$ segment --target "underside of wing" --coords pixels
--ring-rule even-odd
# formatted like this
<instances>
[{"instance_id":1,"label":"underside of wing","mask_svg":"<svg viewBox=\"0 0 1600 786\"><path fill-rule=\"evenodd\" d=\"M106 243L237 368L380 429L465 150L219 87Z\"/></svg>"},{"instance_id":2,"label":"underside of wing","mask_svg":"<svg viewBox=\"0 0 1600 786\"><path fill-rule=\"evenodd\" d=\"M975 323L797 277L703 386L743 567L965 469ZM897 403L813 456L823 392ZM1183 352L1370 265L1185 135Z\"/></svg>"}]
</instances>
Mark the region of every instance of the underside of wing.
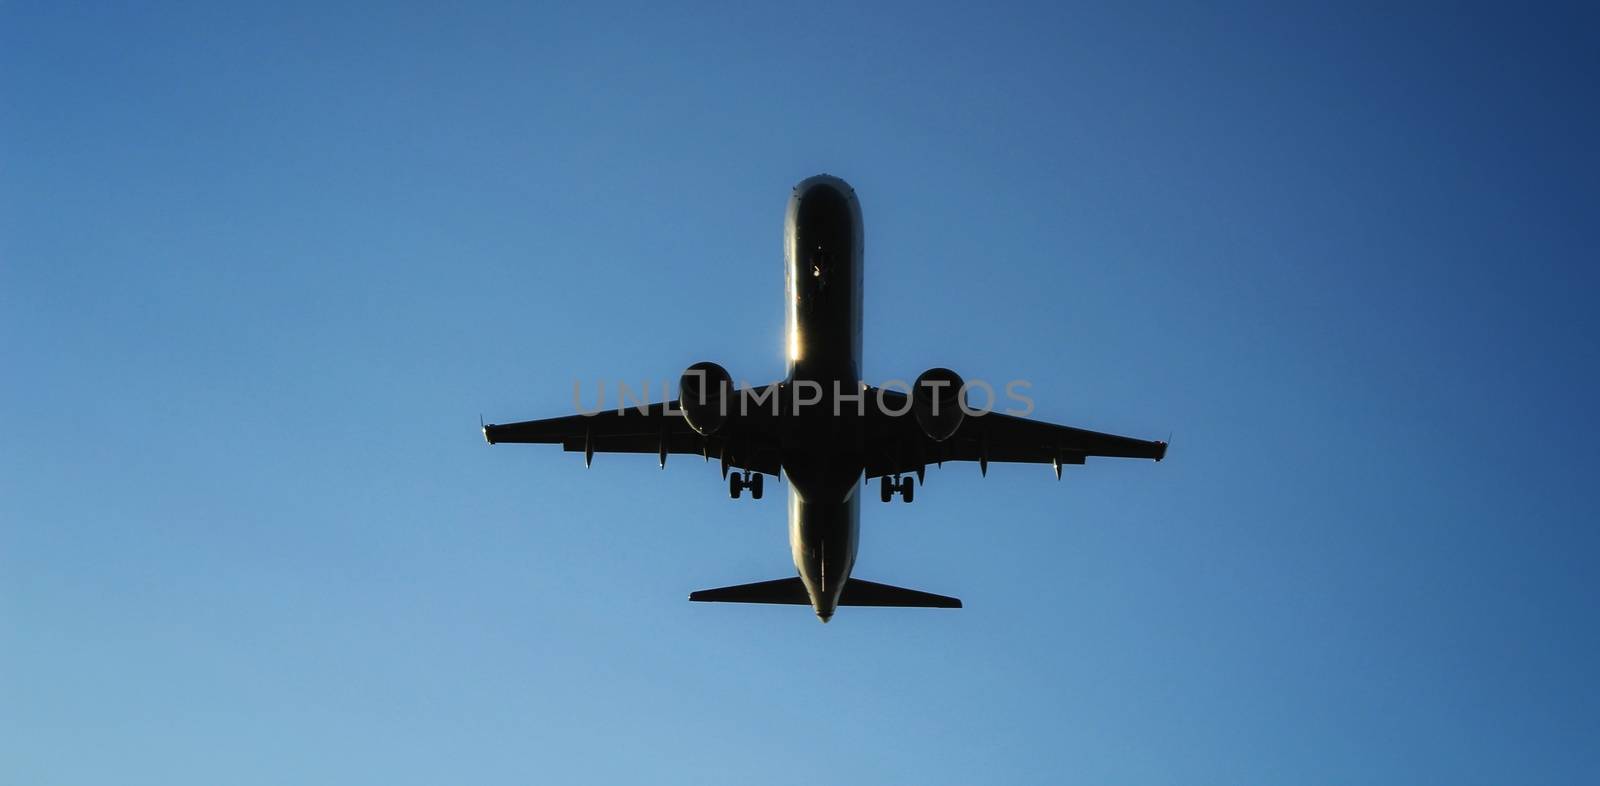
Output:
<instances>
[{"instance_id":1,"label":"underside of wing","mask_svg":"<svg viewBox=\"0 0 1600 786\"><path fill-rule=\"evenodd\" d=\"M782 461L769 425L752 416L730 423L709 436L698 433L683 419L677 401L637 407L506 424L483 425L483 437L491 444L507 443L558 444L566 451L584 453L586 457L607 453L656 454L663 463L668 454L697 455L720 462L726 457L727 466L773 475L778 474Z\"/></svg>"},{"instance_id":2,"label":"underside of wing","mask_svg":"<svg viewBox=\"0 0 1600 786\"><path fill-rule=\"evenodd\" d=\"M1137 439L992 412L965 415L956 431L942 442L930 439L910 413L910 404L902 393L882 391L883 408L875 415L866 473L870 477L922 471L925 466L950 461L972 461L986 467L989 462L1030 463L1052 465L1059 471L1063 465L1083 464L1088 457L1144 458L1159 461L1165 457L1167 442ZM870 391L869 401L880 400L876 389Z\"/></svg>"}]
</instances>

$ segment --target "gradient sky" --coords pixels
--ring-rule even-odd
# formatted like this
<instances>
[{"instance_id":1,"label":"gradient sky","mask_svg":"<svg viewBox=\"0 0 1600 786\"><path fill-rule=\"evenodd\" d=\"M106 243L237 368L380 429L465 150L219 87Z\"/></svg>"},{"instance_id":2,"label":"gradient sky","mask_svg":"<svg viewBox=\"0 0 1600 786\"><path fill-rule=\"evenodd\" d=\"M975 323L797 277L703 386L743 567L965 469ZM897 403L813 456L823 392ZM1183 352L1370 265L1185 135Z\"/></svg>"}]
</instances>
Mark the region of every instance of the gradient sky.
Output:
<instances>
[{"instance_id":1,"label":"gradient sky","mask_svg":"<svg viewBox=\"0 0 1600 786\"><path fill-rule=\"evenodd\" d=\"M1595 413L1600 23L1593 7L1370 6L1303 13L1277 3L1227 6L784 4L746 10L525 4L97 4L5 2L0 24L0 785L581 783L1592 784L1600 767ZM1031 380L1039 418L1174 443L1166 463L1095 460L1056 483L1047 467L946 465L908 505L864 502L859 577L963 597L964 611L845 609L825 628L804 608L688 604L689 590L792 575L781 496L730 502L714 464L639 456L582 458L544 446L484 446L476 421L565 415L574 379L668 380L699 359L763 383L782 374L782 210L793 183L824 170L855 185L867 219L866 372L873 382L945 364L971 378Z\"/></svg>"}]
</instances>

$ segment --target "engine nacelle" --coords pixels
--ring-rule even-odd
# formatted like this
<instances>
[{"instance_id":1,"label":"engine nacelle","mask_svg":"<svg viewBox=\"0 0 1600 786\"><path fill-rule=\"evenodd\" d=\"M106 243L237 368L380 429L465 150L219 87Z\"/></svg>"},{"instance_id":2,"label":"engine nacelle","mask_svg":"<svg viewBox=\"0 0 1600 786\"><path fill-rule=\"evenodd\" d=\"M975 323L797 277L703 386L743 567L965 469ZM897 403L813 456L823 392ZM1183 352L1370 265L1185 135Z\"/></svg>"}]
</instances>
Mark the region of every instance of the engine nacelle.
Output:
<instances>
[{"instance_id":1,"label":"engine nacelle","mask_svg":"<svg viewBox=\"0 0 1600 786\"><path fill-rule=\"evenodd\" d=\"M929 438L937 442L941 442L953 435L959 428L964 418L964 411L960 405L964 380L954 371L944 368L933 368L919 375L913 385L911 396L913 413L920 427Z\"/></svg>"},{"instance_id":2,"label":"engine nacelle","mask_svg":"<svg viewBox=\"0 0 1600 786\"><path fill-rule=\"evenodd\" d=\"M684 417L689 426L703 436L709 436L721 428L732 410L734 385L730 374L720 365L706 361L691 365L680 378L679 390L680 404Z\"/></svg>"}]
</instances>

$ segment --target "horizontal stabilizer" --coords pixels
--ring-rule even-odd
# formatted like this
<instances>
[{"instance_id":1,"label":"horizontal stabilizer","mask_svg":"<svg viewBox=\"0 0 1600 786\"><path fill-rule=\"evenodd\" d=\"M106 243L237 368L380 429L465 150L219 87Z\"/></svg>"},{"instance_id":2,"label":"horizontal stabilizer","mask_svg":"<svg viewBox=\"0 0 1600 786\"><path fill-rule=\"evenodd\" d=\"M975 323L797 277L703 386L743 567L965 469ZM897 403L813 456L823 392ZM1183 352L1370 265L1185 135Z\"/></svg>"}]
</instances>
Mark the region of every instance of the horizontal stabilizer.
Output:
<instances>
[{"instance_id":1,"label":"horizontal stabilizer","mask_svg":"<svg viewBox=\"0 0 1600 786\"><path fill-rule=\"evenodd\" d=\"M962 602L956 598L857 579L849 579L845 585L838 605L844 606L917 607L946 608L962 608Z\"/></svg>"},{"instance_id":2,"label":"horizontal stabilizer","mask_svg":"<svg viewBox=\"0 0 1600 786\"><path fill-rule=\"evenodd\" d=\"M838 606L962 608L962 602L956 598L857 579L851 579L846 582ZM807 605L812 605L802 580L797 576L788 578L692 592L689 597L690 601Z\"/></svg>"},{"instance_id":3,"label":"horizontal stabilizer","mask_svg":"<svg viewBox=\"0 0 1600 786\"><path fill-rule=\"evenodd\" d=\"M689 595L690 601L810 605L809 596L800 577L796 576L790 578L696 591Z\"/></svg>"}]
</instances>

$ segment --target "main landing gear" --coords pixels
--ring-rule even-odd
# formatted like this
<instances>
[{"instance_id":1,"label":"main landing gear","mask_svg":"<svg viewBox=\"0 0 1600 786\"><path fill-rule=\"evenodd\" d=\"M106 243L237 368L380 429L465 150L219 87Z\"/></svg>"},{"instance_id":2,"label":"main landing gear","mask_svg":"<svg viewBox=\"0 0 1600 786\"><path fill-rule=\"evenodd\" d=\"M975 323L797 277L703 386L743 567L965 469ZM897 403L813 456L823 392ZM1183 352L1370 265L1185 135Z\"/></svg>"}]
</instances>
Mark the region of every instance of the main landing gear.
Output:
<instances>
[{"instance_id":1,"label":"main landing gear","mask_svg":"<svg viewBox=\"0 0 1600 786\"><path fill-rule=\"evenodd\" d=\"M764 476L759 473L746 472L740 473L736 472L729 475L729 494L732 499L739 499L743 490L749 489L752 499L759 500L763 497Z\"/></svg>"},{"instance_id":2,"label":"main landing gear","mask_svg":"<svg viewBox=\"0 0 1600 786\"><path fill-rule=\"evenodd\" d=\"M880 485L880 497L882 502L889 503L895 494L899 493L904 503L911 503L914 499L915 480L913 476L890 477L886 475L881 478Z\"/></svg>"}]
</instances>

